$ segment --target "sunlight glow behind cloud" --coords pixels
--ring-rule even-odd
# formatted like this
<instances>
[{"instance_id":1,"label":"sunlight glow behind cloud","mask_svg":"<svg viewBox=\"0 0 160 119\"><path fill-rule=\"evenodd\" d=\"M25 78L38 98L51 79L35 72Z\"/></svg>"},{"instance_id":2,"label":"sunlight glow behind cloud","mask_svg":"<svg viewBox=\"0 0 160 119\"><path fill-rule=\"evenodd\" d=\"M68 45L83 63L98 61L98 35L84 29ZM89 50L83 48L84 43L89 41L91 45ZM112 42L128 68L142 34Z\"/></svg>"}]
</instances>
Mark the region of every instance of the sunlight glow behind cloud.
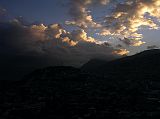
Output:
<instances>
[{"instance_id":1,"label":"sunlight glow behind cloud","mask_svg":"<svg viewBox=\"0 0 160 119\"><path fill-rule=\"evenodd\" d=\"M146 43L142 40L143 34L138 32L141 28L148 29L159 29L160 13L160 0L70 0L70 5L66 6L69 10L70 19L66 19L64 24L62 23L53 23L49 25L46 25L42 23L35 23L31 24L26 22L21 19L16 18L14 19L10 19L0 24L0 25L5 26L0 29L2 32L1 36L7 45L6 46L12 45L18 54L26 54L26 56L32 54L45 57L47 55L47 59L59 61L63 64L68 65L77 64L82 64L93 58L97 58L114 59L115 57L124 56L128 55L131 51L127 51L131 46L138 47ZM102 18L97 20L91 7L98 7L104 6L103 7L111 10L108 12L104 12L105 16L99 16ZM0 17L3 17L5 12L4 9L0 9ZM116 39L118 43L111 42L110 38ZM104 41L98 39L104 36ZM151 46L147 49L154 48L156 46ZM5 30L6 25L9 29ZM71 29L66 29L71 27ZM3 52L3 46L2 49Z\"/></svg>"},{"instance_id":2,"label":"sunlight glow behind cloud","mask_svg":"<svg viewBox=\"0 0 160 119\"><path fill-rule=\"evenodd\" d=\"M158 0L125 0L122 2L118 2L118 1L113 4L115 4L110 14L106 14L106 15L101 23L95 21L89 11L88 13L89 6L93 5L96 2L102 5L106 5L106 7L113 2L106 0L71 0L71 4L73 5L70 10L70 13L73 18L73 21L66 21L66 24L69 25L71 24L79 27L85 30L91 28L95 29L99 29L100 31L101 32L97 33L98 35L107 36L112 36L117 37L124 40L120 40L128 43L128 45L137 46L139 46L145 43L145 42L139 40L142 40L143 36L142 34L138 32L140 28L144 27L145 26L149 28L150 29L159 29L158 21L160 20L160 1ZM130 41L125 41L125 40L133 39Z\"/></svg>"}]
</instances>

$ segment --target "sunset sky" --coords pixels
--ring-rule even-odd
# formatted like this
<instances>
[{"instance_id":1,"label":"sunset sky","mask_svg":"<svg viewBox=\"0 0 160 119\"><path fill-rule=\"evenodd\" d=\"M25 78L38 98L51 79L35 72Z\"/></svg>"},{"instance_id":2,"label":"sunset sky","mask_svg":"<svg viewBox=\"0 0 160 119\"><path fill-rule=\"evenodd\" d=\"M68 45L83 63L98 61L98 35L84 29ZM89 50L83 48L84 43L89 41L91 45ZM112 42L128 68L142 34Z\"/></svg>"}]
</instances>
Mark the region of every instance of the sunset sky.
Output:
<instances>
[{"instance_id":1,"label":"sunset sky","mask_svg":"<svg viewBox=\"0 0 160 119\"><path fill-rule=\"evenodd\" d=\"M117 58L123 55L132 55L138 52L148 49L160 48L160 32L159 27L160 23L160 0L0 0L0 28L1 44L0 51L2 58L4 61L12 59L12 64L21 64L29 66L50 65L68 65L79 66L92 59L96 58L109 60ZM13 59L19 59L15 63Z\"/></svg>"}]
</instances>

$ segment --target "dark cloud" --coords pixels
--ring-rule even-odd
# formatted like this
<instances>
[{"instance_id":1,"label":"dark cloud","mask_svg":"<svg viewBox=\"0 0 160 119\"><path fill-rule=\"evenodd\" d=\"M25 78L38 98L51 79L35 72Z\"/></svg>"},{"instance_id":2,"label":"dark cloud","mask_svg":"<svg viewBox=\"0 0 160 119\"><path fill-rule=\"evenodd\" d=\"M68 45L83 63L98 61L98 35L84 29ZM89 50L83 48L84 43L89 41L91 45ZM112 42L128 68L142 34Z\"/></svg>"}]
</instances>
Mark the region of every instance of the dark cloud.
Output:
<instances>
[{"instance_id":1,"label":"dark cloud","mask_svg":"<svg viewBox=\"0 0 160 119\"><path fill-rule=\"evenodd\" d=\"M149 49L155 49L160 48L156 45L149 45L151 46L147 46L147 49L151 50Z\"/></svg>"},{"instance_id":2,"label":"dark cloud","mask_svg":"<svg viewBox=\"0 0 160 119\"><path fill-rule=\"evenodd\" d=\"M72 17L73 17L73 21L67 21L66 24L71 25L71 24L79 27L83 29L87 29L89 27L96 28L100 28L101 26L100 24L95 22L93 18L88 9L87 9L89 5L95 4L99 3L97 4L105 5L109 3L111 1L109 0L71 0L70 5L71 3L71 7L69 12Z\"/></svg>"},{"instance_id":3,"label":"dark cloud","mask_svg":"<svg viewBox=\"0 0 160 119\"><path fill-rule=\"evenodd\" d=\"M124 47L120 44L116 45L117 48L122 48Z\"/></svg>"},{"instance_id":4,"label":"dark cloud","mask_svg":"<svg viewBox=\"0 0 160 119\"><path fill-rule=\"evenodd\" d=\"M6 9L0 7L0 21L5 21L6 17L7 17L7 13Z\"/></svg>"},{"instance_id":5,"label":"dark cloud","mask_svg":"<svg viewBox=\"0 0 160 119\"><path fill-rule=\"evenodd\" d=\"M130 38L120 38L118 39L126 45L129 46L129 45L132 46L140 46L145 43L145 42L138 40L137 40Z\"/></svg>"},{"instance_id":6,"label":"dark cloud","mask_svg":"<svg viewBox=\"0 0 160 119\"><path fill-rule=\"evenodd\" d=\"M84 30L76 30L72 32L69 32L63 29L62 25L56 24L46 26L42 24L36 25L24 25L16 19L11 22L1 22L0 25L0 58L1 56L0 63L1 66L0 71L6 79L9 75L9 78L15 76L21 76L35 69L48 66L67 65L75 66L79 66L93 58L97 58L102 59L111 60L118 57L116 54L113 54L114 50L110 45L110 47L104 43L98 43L96 39L88 36Z\"/></svg>"},{"instance_id":7,"label":"dark cloud","mask_svg":"<svg viewBox=\"0 0 160 119\"><path fill-rule=\"evenodd\" d=\"M7 14L6 13L6 9L0 7L0 16Z\"/></svg>"}]
</instances>

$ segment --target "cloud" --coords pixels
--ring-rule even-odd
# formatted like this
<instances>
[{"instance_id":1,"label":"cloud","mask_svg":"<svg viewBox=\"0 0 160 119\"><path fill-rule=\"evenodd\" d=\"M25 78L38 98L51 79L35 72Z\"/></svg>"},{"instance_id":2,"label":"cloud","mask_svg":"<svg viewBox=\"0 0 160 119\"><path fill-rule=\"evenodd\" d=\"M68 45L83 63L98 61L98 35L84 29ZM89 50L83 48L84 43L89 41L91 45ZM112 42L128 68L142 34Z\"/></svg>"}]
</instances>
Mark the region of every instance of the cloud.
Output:
<instances>
[{"instance_id":1,"label":"cloud","mask_svg":"<svg viewBox=\"0 0 160 119\"><path fill-rule=\"evenodd\" d=\"M147 46L147 49L151 50L149 49L155 49L160 48L156 45L149 45L151 46Z\"/></svg>"},{"instance_id":2,"label":"cloud","mask_svg":"<svg viewBox=\"0 0 160 119\"><path fill-rule=\"evenodd\" d=\"M2 16L6 14L6 9L2 8L0 8L0 16Z\"/></svg>"},{"instance_id":3,"label":"cloud","mask_svg":"<svg viewBox=\"0 0 160 119\"><path fill-rule=\"evenodd\" d=\"M117 37L128 41L123 41L128 43L128 45L137 46L144 44L144 42L140 40L144 39L142 34L138 32L139 30L140 29L146 27L150 29L158 29L159 27L158 23L160 20L160 4L159 0L135 0L137 1L133 0L113 1L115 2L108 0L71 0L70 4L71 4L70 14L73 18L73 20L67 21L66 22L67 25L71 25L80 27L80 28L85 30L91 28L98 29L98 35L107 36ZM108 5L106 8L110 5L107 4L110 4L112 11L105 16L102 22L96 21L91 14L92 11L89 11L89 6L94 5L94 4Z\"/></svg>"},{"instance_id":4,"label":"cloud","mask_svg":"<svg viewBox=\"0 0 160 119\"><path fill-rule=\"evenodd\" d=\"M122 48L124 47L120 44L116 45L117 48Z\"/></svg>"},{"instance_id":5,"label":"cloud","mask_svg":"<svg viewBox=\"0 0 160 119\"><path fill-rule=\"evenodd\" d=\"M111 1L109 0L99 0L99 2L103 5L105 5L109 3Z\"/></svg>"},{"instance_id":6,"label":"cloud","mask_svg":"<svg viewBox=\"0 0 160 119\"><path fill-rule=\"evenodd\" d=\"M126 0L122 3L118 3L113 9L110 15L107 15L104 20L103 25L102 31L99 34L104 36L111 35L124 38L134 39L136 43L133 43L133 47L134 46L138 46L142 44L144 43L136 40L140 40L143 38L142 34L138 33L138 31L141 27L145 26L150 28L151 29L158 29L159 27L159 26L156 21L157 19L159 22L160 18L160 1L158 0ZM125 39L123 40L127 40L126 42L128 42L128 40L129 39ZM131 46L132 44L132 43L130 44Z\"/></svg>"},{"instance_id":7,"label":"cloud","mask_svg":"<svg viewBox=\"0 0 160 119\"><path fill-rule=\"evenodd\" d=\"M106 43L99 43L98 40L88 36L88 34L82 29L74 30L71 32L66 31L60 24L52 24L47 26L43 24L31 25L25 25L16 19L10 22L0 22L0 58L1 56L0 63L1 67L0 69L6 77L7 76L6 72L10 72L10 70L13 70L13 74L14 76L17 72L17 76L28 72L35 69L35 68L39 68L49 66L65 65L74 66L80 66L88 61L93 58L105 59L106 60L110 60L120 57L115 54L113 54L114 48L110 46L106 45Z\"/></svg>"},{"instance_id":8,"label":"cloud","mask_svg":"<svg viewBox=\"0 0 160 119\"><path fill-rule=\"evenodd\" d=\"M14 67L20 67L15 69L21 69L21 66L30 68L33 67L56 65L66 65L79 66L93 58L102 58L108 60L116 58L122 55L126 55L130 52L127 49L123 48L123 44L130 46L140 46L146 42L142 42L143 35L139 33L139 29L149 27L149 29L158 29L159 27L158 23L160 20L160 4L159 0L124 0L120 2L118 0L113 3L111 0L71 0L70 4L71 8L69 12L73 20L66 21L66 24L76 26L76 29L72 31L68 31L60 24L53 24L49 25L39 24L35 24L31 25L26 22L21 18L17 18L13 20L7 20L10 22L4 22L0 20L0 54L3 60L1 62L3 67L10 66L6 64L9 62ZM104 17L103 21L96 21L89 10L90 6L97 4L101 5L105 5L106 8L110 7L112 10ZM121 43L114 48L111 44L106 41L103 42L89 35L87 32L90 29L100 35L105 36L112 36L118 38ZM6 10L0 8L0 17L4 17ZM148 48L155 48L152 46L148 46ZM16 62L15 61L16 57L17 58Z\"/></svg>"},{"instance_id":9,"label":"cloud","mask_svg":"<svg viewBox=\"0 0 160 119\"><path fill-rule=\"evenodd\" d=\"M118 49L114 51L113 50L113 54L117 54L123 56L128 54L130 52L126 49Z\"/></svg>"},{"instance_id":10,"label":"cloud","mask_svg":"<svg viewBox=\"0 0 160 119\"><path fill-rule=\"evenodd\" d=\"M109 3L111 1L109 0L71 0L71 3L70 3L72 7L71 7L70 11L70 15L73 17L73 21L66 21L66 24L69 25L74 25L79 27L83 29L85 29L89 27L94 28L100 28L101 26L101 24L95 22L93 19L92 15L91 15L89 10L87 9L89 5L91 5L95 3L102 4L100 5L105 5Z\"/></svg>"},{"instance_id":11,"label":"cloud","mask_svg":"<svg viewBox=\"0 0 160 119\"><path fill-rule=\"evenodd\" d=\"M123 39L119 38L119 40L123 42L123 43L127 45L133 46L137 47L135 46L142 46L140 45L145 44L145 42L138 40L134 39L124 38Z\"/></svg>"},{"instance_id":12,"label":"cloud","mask_svg":"<svg viewBox=\"0 0 160 119\"><path fill-rule=\"evenodd\" d=\"M4 21L7 14L7 13L6 9L0 7L0 21Z\"/></svg>"}]
</instances>

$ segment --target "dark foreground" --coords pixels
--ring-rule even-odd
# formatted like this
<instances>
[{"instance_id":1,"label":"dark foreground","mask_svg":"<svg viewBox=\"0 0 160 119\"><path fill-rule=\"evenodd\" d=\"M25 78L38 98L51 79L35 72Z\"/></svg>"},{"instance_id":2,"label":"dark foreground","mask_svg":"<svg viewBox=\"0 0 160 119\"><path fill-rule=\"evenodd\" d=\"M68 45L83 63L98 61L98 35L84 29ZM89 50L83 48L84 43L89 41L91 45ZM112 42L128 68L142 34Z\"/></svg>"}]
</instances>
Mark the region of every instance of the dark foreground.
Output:
<instances>
[{"instance_id":1,"label":"dark foreground","mask_svg":"<svg viewBox=\"0 0 160 119\"><path fill-rule=\"evenodd\" d=\"M8 81L1 81L0 86L0 119L31 119L29 118L38 119L159 119L160 117L160 51L156 49L155 51L145 52L129 58L126 58L111 62L107 63L102 62L102 65L95 65L96 67L90 64L90 62L80 69L69 67L51 67L43 69L38 70L25 77L23 80L14 82ZM98 61L94 61L94 64L100 62ZM123 61L125 63L120 63Z\"/></svg>"}]
</instances>

